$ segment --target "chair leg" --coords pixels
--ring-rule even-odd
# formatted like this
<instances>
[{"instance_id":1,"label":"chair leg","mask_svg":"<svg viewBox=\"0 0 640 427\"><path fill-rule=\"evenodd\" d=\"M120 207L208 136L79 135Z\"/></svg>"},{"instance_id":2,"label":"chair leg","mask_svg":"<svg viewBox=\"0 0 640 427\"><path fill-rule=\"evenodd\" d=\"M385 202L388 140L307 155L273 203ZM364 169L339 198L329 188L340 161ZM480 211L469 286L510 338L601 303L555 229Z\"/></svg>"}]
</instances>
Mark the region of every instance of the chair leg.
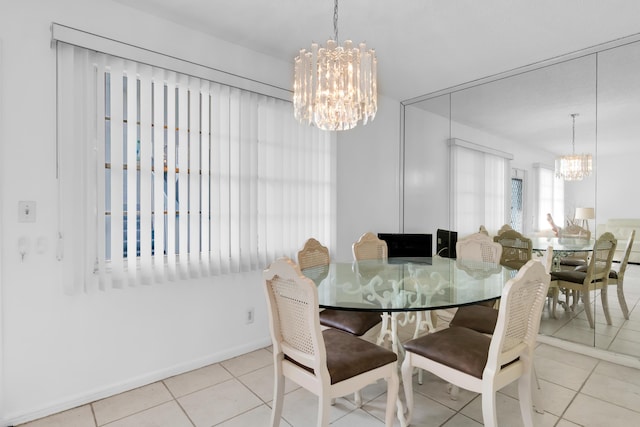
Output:
<instances>
[{"instance_id":1,"label":"chair leg","mask_svg":"<svg viewBox=\"0 0 640 427\"><path fill-rule=\"evenodd\" d=\"M355 392L354 393L354 401L355 405L357 408L361 408L362 406L362 402L361 391L359 390Z\"/></svg>"},{"instance_id":2,"label":"chair leg","mask_svg":"<svg viewBox=\"0 0 640 427\"><path fill-rule=\"evenodd\" d=\"M541 399L541 389L535 366L532 365L532 371L534 380L532 384L532 403L534 411L541 414L545 412L544 411Z\"/></svg>"},{"instance_id":3,"label":"chair leg","mask_svg":"<svg viewBox=\"0 0 640 427\"><path fill-rule=\"evenodd\" d=\"M417 338L422 330L426 330L428 332L434 332L437 324L438 318L437 314L434 310L428 311L428 315L426 312L416 312L416 325L413 336L413 340ZM423 370L418 368L418 384L423 385ZM424 315L424 320L421 319Z\"/></svg>"},{"instance_id":4,"label":"chair leg","mask_svg":"<svg viewBox=\"0 0 640 427\"><path fill-rule=\"evenodd\" d=\"M317 427L326 427L329 425L330 403L331 400L326 390L324 390L319 397L318 414Z\"/></svg>"},{"instance_id":5,"label":"chair leg","mask_svg":"<svg viewBox=\"0 0 640 427\"><path fill-rule=\"evenodd\" d=\"M481 397L482 403L482 408L483 422L485 427L497 427L496 393L494 389L493 391L490 384L487 384L488 390L483 389Z\"/></svg>"},{"instance_id":6,"label":"chair leg","mask_svg":"<svg viewBox=\"0 0 640 427\"><path fill-rule=\"evenodd\" d=\"M387 402L385 418L385 423L386 427L392 427L394 423L394 409L397 404L397 415L399 420L403 421L402 407L398 398L399 384L399 379L397 373L397 366L393 366L391 374L387 379Z\"/></svg>"},{"instance_id":7,"label":"chair leg","mask_svg":"<svg viewBox=\"0 0 640 427\"><path fill-rule=\"evenodd\" d=\"M610 314L609 310L608 299L608 291L607 293L608 286L604 286L601 290L600 294L604 313L607 324L607 325L611 325L612 323Z\"/></svg>"},{"instance_id":8,"label":"chair leg","mask_svg":"<svg viewBox=\"0 0 640 427\"><path fill-rule=\"evenodd\" d=\"M447 386L448 392L450 395L450 399L456 401L458 400L459 392L459 387L455 385L449 383Z\"/></svg>"},{"instance_id":9,"label":"chair leg","mask_svg":"<svg viewBox=\"0 0 640 427\"><path fill-rule=\"evenodd\" d=\"M272 402L271 427L276 427L280 425L280 422L282 413L284 394L284 387L285 379L281 371L281 367L279 363L276 363L275 368L275 372L274 397Z\"/></svg>"},{"instance_id":10,"label":"chair leg","mask_svg":"<svg viewBox=\"0 0 640 427\"><path fill-rule=\"evenodd\" d=\"M559 302L559 288L555 286L552 290L552 302L551 313L553 318L557 320L556 309L556 308Z\"/></svg>"},{"instance_id":11,"label":"chair leg","mask_svg":"<svg viewBox=\"0 0 640 427\"><path fill-rule=\"evenodd\" d=\"M399 417L402 420L404 417L405 425L409 425L411 421L414 402L413 387L412 381L413 371L413 367L411 361L411 353L407 352L403 363L401 367L402 379L404 390L406 405L406 416L401 418Z\"/></svg>"},{"instance_id":12,"label":"chair leg","mask_svg":"<svg viewBox=\"0 0 640 427\"><path fill-rule=\"evenodd\" d=\"M595 328L592 310L592 307L590 299L590 292L586 291L583 296L584 309L590 326L593 330Z\"/></svg>"},{"instance_id":13,"label":"chair leg","mask_svg":"<svg viewBox=\"0 0 640 427\"><path fill-rule=\"evenodd\" d=\"M533 373L531 371L523 373L518 381L518 393L521 413L523 421L525 427L533 427L533 410L532 412L533 405L532 392L534 385L532 382Z\"/></svg>"},{"instance_id":14,"label":"chair leg","mask_svg":"<svg viewBox=\"0 0 640 427\"><path fill-rule=\"evenodd\" d=\"M623 287L623 281L618 281L617 286L616 284L617 289L617 293L619 304L623 313L624 318L629 321L629 310L624 296Z\"/></svg>"}]
</instances>

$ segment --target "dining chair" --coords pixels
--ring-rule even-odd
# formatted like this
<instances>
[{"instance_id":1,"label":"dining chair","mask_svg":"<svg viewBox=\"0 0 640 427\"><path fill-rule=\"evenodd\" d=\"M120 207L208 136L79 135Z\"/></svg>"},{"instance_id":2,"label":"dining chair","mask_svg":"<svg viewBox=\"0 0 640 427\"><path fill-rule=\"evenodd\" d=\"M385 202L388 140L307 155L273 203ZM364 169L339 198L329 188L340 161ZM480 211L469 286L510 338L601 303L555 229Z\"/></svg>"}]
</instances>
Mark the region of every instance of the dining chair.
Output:
<instances>
[{"instance_id":1,"label":"dining chair","mask_svg":"<svg viewBox=\"0 0 640 427\"><path fill-rule=\"evenodd\" d=\"M617 288L617 294L619 303L625 319L629 321L629 311L624 294L623 283L624 285L624 278L635 236L635 230L632 230L626 245L623 258L618 269L617 270L612 267L609 274L608 283L610 285L615 285Z\"/></svg>"},{"instance_id":2,"label":"dining chair","mask_svg":"<svg viewBox=\"0 0 640 427\"><path fill-rule=\"evenodd\" d=\"M494 237L494 241L502 246L502 252L500 260L501 264L509 267L518 269L532 259L532 253L533 245L531 239L524 236L516 230L507 230Z\"/></svg>"},{"instance_id":3,"label":"dining chair","mask_svg":"<svg viewBox=\"0 0 640 427\"><path fill-rule=\"evenodd\" d=\"M376 235L370 232L365 232L352 246L352 251L354 260L388 260L388 250L387 243L383 240L379 239Z\"/></svg>"},{"instance_id":4,"label":"dining chair","mask_svg":"<svg viewBox=\"0 0 640 427\"><path fill-rule=\"evenodd\" d=\"M411 422L414 404L412 375L414 367L426 370L459 387L482 394L482 409L484 426L497 426L496 391L517 380L521 414L526 427L533 426L532 382L533 378L533 354L540 323L541 314L551 278L541 263L531 260L518 271L517 275L506 283L500 302L496 326L491 336L468 328L453 326L409 341L404 344L406 355L401 369L407 407L407 425Z\"/></svg>"},{"instance_id":5,"label":"dining chair","mask_svg":"<svg viewBox=\"0 0 640 427\"><path fill-rule=\"evenodd\" d=\"M502 246L494 241L489 235L482 232L477 232L459 240L456 245L458 257L455 262L460 263L468 262L498 266L501 258L502 250ZM456 308L444 310L453 315L449 322L449 326L458 326L467 327L478 330L483 333L492 334L494 329L497 316L497 311L494 307L500 300L490 300ZM458 388L453 383L449 388L450 395L453 400L456 400L458 395ZM422 378L420 374L418 383L422 383Z\"/></svg>"},{"instance_id":6,"label":"dining chair","mask_svg":"<svg viewBox=\"0 0 640 427\"><path fill-rule=\"evenodd\" d=\"M289 379L319 397L317 427L328 427L331 400L357 391L381 379L387 380L387 395L385 425L389 427L393 425L394 405L398 407L397 416L402 417L402 410L397 398L399 385L397 370L397 356L394 352L342 331L330 328L323 331L320 328L317 287L313 281L302 274L300 268L286 256L275 261L263 272L274 358L274 395L271 420L271 427L280 425L284 398L285 379Z\"/></svg>"},{"instance_id":7,"label":"dining chair","mask_svg":"<svg viewBox=\"0 0 640 427\"><path fill-rule=\"evenodd\" d=\"M479 304L475 304L467 306L460 307L450 322L450 326L455 326L466 327L485 334L491 335L494 333L498 318L498 309L491 306L487 306ZM548 246L543 256L533 260L542 264L546 273L550 274L553 263L553 246ZM543 412L540 391L540 387L534 367L534 376L536 383L533 392L533 406L536 411L541 413ZM557 295L553 292L558 292L558 288L548 287L547 301L557 301ZM450 386L449 391L454 401L457 397L457 389ZM555 304L552 311L554 319L555 317Z\"/></svg>"},{"instance_id":8,"label":"dining chair","mask_svg":"<svg viewBox=\"0 0 640 427\"><path fill-rule=\"evenodd\" d=\"M581 266L586 266L588 262L588 252L580 251L560 258L559 261L560 269L571 270ZM588 230L576 224L571 224L568 226L560 230L559 235L560 240L575 239L580 239L588 242L591 237L591 232Z\"/></svg>"},{"instance_id":9,"label":"dining chair","mask_svg":"<svg viewBox=\"0 0 640 427\"><path fill-rule=\"evenodd\" d=\"M356 336L361 336L382 321L381 313L376 312L324 309L319 312L319 319L321 326L340 330ZM301 270L305 270L305 275L313 279L319 279L316 277L310 277L309 274L316 276L328 274L330 259L329 251L327 247L323 245L315 238L309 238L301 250L297 253L298 260L298 264ZM361 407L362 403L361 393L357 390L354 395L354 400L356 407ZM314 280L317 284L318 280Z\"/></svg>"},{"instance_id":10,"label":"dining chair","mask_svg":"<svg viewBox=\"0 0 640 427\"><path fill-rule=\"evenodd\" d=\"M507 231L513 230L513 229L509 224L505 224L498 230L497 235L499 235Z\"/></svg>"},{"instance_id":11,"label":"dining chair","mask_svg":"<svg viewBox=\"0 0 640 427\"><path fill-rule=\"evenodd\" d=\"M320 312L320 325L342 330L349 333L357 336L361 336L381 322L381 314L374 312L364 312L329 309L325 309ZM313 273L320 269L328 269L330 262L329 250L314 238L309 238L297 255L299 267L303 270L309 270Z\"/></svg>"},{"instance_id":12,"label":"dining chair","mask_svg":"<svg viewBox=\"0 0 640 427\"><path fill-rule=\"evenodd\" d=\"M590 292L599 289L606 321L611 326L611 320L608 305L607 289L612 262L617 242L616 238L609 232L605 232L596 241L593 248L586 271L581 271L581 269L569 271L564 270L551 272L551 280L553 285L561 289L576 291L573 303L574 309L577 304L578 296L578 292L582 297L585 312L591 329L595 328L592 309ZM568 292L566 304L569 305L568 296ZM554 301L554 306L557 302L558 301Z\"/></svg>"},{"instance_id":13,"label":"dining chair","mask_svg":"<svg viewBox=\"0 0 640 427\"><path fill-rule=\"evenodd\" d=\"M481 231L480 231L458 240L456 244L457 259L462 259L471 261L475 261L498 264L500 261L503 248L500 244L494 242L494 240L487 234Z\"/></svg>"}]
</instances>

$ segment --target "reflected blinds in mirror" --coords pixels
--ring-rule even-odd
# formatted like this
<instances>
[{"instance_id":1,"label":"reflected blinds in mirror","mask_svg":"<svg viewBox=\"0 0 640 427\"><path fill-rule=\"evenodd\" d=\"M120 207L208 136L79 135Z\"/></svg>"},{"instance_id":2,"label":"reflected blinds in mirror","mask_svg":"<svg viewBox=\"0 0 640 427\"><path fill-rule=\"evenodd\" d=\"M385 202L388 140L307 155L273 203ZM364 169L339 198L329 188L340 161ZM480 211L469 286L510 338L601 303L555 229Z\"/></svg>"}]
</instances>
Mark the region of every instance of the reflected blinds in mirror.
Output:
<instances>
[{"instance_id":1,"label":"reflected blinds in mirror","mask_svg":"<svg viewBox=\"0 0 640 427\"><path fill-rule=\"evenodd\" d=\"M483 224L493 235L507 221L510 202L510 166L511 154L503 152L458 139L451 139L449 143L450 149L451 175L451 202L452 226L461 236L473 234Z\"/></svg>"}]
</instances>

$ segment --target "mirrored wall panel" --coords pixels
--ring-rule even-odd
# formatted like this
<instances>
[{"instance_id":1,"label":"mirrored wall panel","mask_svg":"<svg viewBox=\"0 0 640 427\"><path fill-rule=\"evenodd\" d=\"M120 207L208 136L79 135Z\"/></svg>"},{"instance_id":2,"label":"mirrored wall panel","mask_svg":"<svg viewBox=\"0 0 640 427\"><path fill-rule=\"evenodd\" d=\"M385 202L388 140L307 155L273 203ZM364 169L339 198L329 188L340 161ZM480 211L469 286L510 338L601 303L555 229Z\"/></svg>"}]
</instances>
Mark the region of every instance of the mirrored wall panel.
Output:
<instances>
[{"instance_id":1,"label":"mirrored wall panel","mask_svg":"<svg viewBox=\"0 0 640 427\"><path fill-rule=\"evenodd\" d=\"M404 102L403 176L404 184L404 229L445 228L458 232L458 239L484 228L494 237L505 224L531 240L533 258L543 257L550 247L554 248L550 270L557 272L542 319L540 334L640 358L640 308L634 313L640 294L640 243L628 244L634 230L640 231L640 202L633 187L640 158L640 51L638 38L615 42L529 67ZM603 290L601 285L592 286L592 290L567 282L563 274L578 271L588 278L590 264L606 264L609 252L612 257L611 283ZM615 250L598 250L596 239L607 232L612 233L616 242ZM558 159L573 165L584 162L577 170L564 169L558 178Z\"/></svg>"}]
</instances>

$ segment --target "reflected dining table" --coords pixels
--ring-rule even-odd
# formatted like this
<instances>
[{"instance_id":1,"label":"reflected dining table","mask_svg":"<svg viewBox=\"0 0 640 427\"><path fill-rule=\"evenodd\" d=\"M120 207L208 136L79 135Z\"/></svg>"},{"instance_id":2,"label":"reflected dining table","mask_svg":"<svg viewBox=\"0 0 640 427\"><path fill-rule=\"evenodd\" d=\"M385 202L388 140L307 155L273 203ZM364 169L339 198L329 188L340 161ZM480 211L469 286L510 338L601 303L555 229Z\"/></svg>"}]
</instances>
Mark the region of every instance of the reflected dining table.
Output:
<instances>
[{"instance_id":1,"label":"reflected dining table","mask_svg":"<svg viewBox=\"0 0 640 427\"><path fill-rule=\"evenodd\" d=\"M549 246L553 246L553 262L552 267L554 271L558 271L560 268L560 258L570 256L578 252L592 252L595 240L583 238L561 237L530 237L532 244L532 250L539 254L547 250Z\"/></svg>"}]
</instances>

